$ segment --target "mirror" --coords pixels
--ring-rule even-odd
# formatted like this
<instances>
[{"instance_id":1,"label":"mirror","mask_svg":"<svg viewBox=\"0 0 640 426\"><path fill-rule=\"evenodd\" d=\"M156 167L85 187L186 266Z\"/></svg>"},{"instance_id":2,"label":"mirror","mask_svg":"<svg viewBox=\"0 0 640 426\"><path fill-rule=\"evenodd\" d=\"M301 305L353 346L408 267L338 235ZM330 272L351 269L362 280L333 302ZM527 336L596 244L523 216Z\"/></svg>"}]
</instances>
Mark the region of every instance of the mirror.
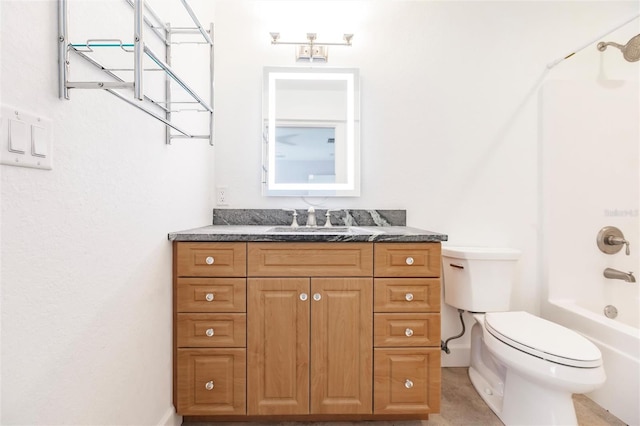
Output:
<instances>
[{"instance_id":1,"label":"mirror","mask_svg":"<svg viewBox=\"0 0 640 426\"><path fill-rule=\"evenodd\" d=\"M360 196L359 128L359 74L357 69L319 68L296 68L266 67L264 71L263 90L263 196Z\"/></svg>"}]
</instances>

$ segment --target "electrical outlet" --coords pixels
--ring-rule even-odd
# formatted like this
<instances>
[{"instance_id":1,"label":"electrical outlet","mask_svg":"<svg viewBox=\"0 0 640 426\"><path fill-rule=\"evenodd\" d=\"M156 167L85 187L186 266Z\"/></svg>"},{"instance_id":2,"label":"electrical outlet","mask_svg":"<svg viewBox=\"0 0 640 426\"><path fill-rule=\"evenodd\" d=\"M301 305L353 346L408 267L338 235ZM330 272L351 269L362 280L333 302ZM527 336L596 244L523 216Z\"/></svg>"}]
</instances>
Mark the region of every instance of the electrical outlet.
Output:
<instances>
[{"instance_id":1,"label":"electrical outlet","mask_svg":"<svg viewBox=\"0 0 640 426\"><path fill-rule=\"evenodd\" d=\"M216 199L216 204L220 206L223 206L228 205L228 187L226 186L217 186L216 189L217 198Z\"/></svg>"}]
</instances>

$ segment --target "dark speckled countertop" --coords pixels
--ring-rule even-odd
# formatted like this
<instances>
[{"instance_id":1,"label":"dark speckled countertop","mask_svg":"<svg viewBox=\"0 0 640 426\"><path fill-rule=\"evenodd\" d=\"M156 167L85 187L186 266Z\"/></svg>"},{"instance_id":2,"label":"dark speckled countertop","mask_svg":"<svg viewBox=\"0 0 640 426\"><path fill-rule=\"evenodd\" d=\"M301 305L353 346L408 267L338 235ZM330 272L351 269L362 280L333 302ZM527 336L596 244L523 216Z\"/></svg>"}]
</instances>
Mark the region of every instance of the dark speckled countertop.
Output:
<instances>
[{"instance_id":1,"label":"dark speckled countertop","mask_svg":"<svg viewBox=\"0 0 640 426\"><path fill-rule=\"evenodd\" d=\"M253 210L215 209L213 225L181 231L169 233L168 238L172 241L256 241L305 242L343 242L374 241L397 242L436 242L447 241L447 235L435 232L405 226L406 214L404 210L345 210L329 211L333 227L324 227L326 210L316 210L318 228L308 228L303 226L306 221L306 210L299 210L298 222L302 225L298 228L290 228L292 213L280 210Z\"/></svg>"}]
</instances>

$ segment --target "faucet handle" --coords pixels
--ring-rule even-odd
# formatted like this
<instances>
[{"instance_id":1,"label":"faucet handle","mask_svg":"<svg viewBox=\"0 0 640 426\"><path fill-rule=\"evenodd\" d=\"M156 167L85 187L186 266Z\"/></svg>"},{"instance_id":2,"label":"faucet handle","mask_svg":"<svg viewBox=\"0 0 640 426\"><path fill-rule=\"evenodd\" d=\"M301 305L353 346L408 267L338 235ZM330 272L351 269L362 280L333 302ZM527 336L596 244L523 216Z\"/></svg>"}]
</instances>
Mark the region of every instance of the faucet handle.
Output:
<instances>
[{"instance_id":1,"label":"faucet handle","mask_svg":"<svg viewBox=\"0 0 640 426\"><path fill-rule=\"evenodd\" d=\"M599 232L597 238L597 247L603 252L607 254L613 254L619 252L624 244L625 246L625 254L630 256L630 245L629 241L625 239L620 229L612 226L604 226Z\"/></svg>"},{"instance_id":2,"label":"faucet handle","mask_svg":"<svg viewBox=\"0 0 640 426\"><path fill-rule=\"evenodd\" d=\"M288 211L292 212L292 222L290 226L293 228L295 228L299 227L299 224L297 222L297 218L298 214L296 210L294 209L283 209L284 211Z\"/></svg>"},{"instance_id":3,"label":"faucet handle","mask_svg":"<svg viewBox=\"0 0 640 426\"><path fill-rule=\"evenodd\" d=\"M333 226L331 222L331 212L336 212L341 210L333 210L327 209L325 215L326 219L324 227L331 227Z\"/></svg>"}]
</instances>

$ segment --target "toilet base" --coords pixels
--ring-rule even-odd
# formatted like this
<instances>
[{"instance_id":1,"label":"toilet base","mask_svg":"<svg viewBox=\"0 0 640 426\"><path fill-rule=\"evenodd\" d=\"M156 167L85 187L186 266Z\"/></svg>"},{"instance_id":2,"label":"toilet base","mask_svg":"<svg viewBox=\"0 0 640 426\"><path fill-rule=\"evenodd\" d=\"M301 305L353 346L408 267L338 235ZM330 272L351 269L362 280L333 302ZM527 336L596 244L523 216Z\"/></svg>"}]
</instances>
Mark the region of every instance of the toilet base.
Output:
<instances>
[{"instance_id":1,"label":"toilet base","mask_svg":"<svg viewBox=\"0 0 640 426\"><path fill-rule=\"evenodd\" d=\"M483 317L474 314L476 321L471 330L471 361L468 373L473 386L484 401L505 425L578 425L572 398L572 392L579 392L587 388L578 383L569 386L561 380L545 380L540 376L531 376L531 372L522 371L507 365L488 348L484 340ZM604 373L599 369L585 380L594 382L592 388L597 387L597 383L604 380ZM521 362L528 362L529 355L523 355ZM590 375L586 370L580 373Z\"/></svg>"},{"instance_id":2,"label":"toilet base","mask_svg":"<svg viewBox=\"0 0 640 426\"><path fill-rule=\"evenodd\" d=\"M506 381L506 386L504 394L487 380L474 368L470 366L468 373L473 386L483 400L505 425L529 425L533 426L546 425L578 425L571 394L564 392L552 392L547 389L533 389L529 381L509 372Z\"/></svg>"}]
</instances>

